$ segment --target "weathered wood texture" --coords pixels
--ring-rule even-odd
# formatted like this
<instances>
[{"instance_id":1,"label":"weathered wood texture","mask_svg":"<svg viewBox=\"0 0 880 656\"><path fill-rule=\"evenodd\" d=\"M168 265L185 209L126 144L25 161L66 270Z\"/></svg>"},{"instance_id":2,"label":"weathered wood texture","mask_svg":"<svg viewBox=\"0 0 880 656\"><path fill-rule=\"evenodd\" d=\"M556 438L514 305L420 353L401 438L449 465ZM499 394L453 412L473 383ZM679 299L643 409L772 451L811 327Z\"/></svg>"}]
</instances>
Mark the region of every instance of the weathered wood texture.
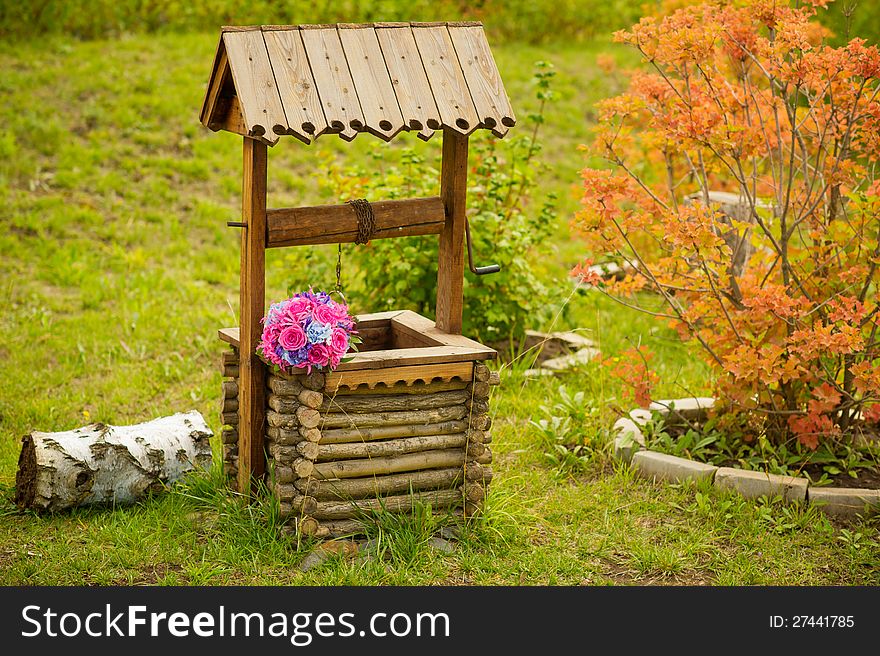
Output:
<instances>
[{"instance_id":1,"label":"weathered wood texture","mask_svg":"<svg viewBox=\"0 0 880 656\"><path fill-rule=\"evenodd\" d=\"M432 491L414 492L410 494L372 499L366 499L346 501L331 501L317 502L317 508L312 516L319 520L328 520L358 518L373 512L389 512L394 513L411 512L417 504L429 505L433 508L441 509L463 504L463 497L461 492L457 490L438 490Z\"/></svg>"},{"instance_id":2,"label":"weathered wood texture","mask_svg":"<svg viewBox=\"0 0 880 656\"><path fill-rule=\"evenodd\" d=\"M225 352L221 359L221 365L224 375L233 367L231 363L235 363L235 377L231 380L221 381L221 424L238 426L238 409L239 405L238 396L238 357L237 352ZM238 444L238 433L237 428L224 430L222 434L224 444Z\"/></svg>"},{"instance_id":3,"label":"weathered wood texture","mask_svg":"<svg viewBox=\"0 0 880 656\"><path fill-rule=\"evenodd\" d=\"M481 360L494 359L498 353L491 348L460 334L445 332L433 321L410 310L403 310L391 318L392 330L396 332L403 333L422 340L428 340L438 345L454 346L482 351L486 354L486 358L474 358Z\"/></svg>"},{"instance_id":4,"label":"weathered wood texture","mask_svg":"<svg viewBox=\"0 0 880 656\"><path fill-rule=\"evenodd\" d=\"M462 329L463 293L464 239L466 211L468 145L467 138L449 129L444 129L441 180L441 197L445 206L446 221L440 236L436 309L436 327L439 331L450 334L460 334Z\"/></svg>"},{"instance_id":5,"label":"weathered wood texture","mask_svg":"<svg viewBox=\"0 0 880 656\"><path fill-rule=\"evenodd\" d=\"M311 67L326 119L331 129L338 133L341 138L350 141L358 134L355 125L363 123L364 119L351 75L337 30L333 27L327 28L302 30L301 34Z\"/></svg>"},{"instance_id":6,"label":"weathered wood texture","mask_svg":"<svg viewBox=\"0 0 880 656\"><path fill-rule=\"evenodd\" d=\"M353 126L359 130L365 130L388 142L405 127L406 128L376 33L372 26L363 25L348 29L339 29L339 34L363 115L363 124Z\"/></svg>"},{"instance_id":7,"label":"weathered wood texture","mask_svg":"<svg viewBox=\"0 0 880 656\"><path fill-rule=\"evenodd\" d=\"M160 491L194 469L206 470L210 468L212 456L210 442L211 432L200 413L192 411L129 426L113 426L95 424L69 431L53 433L34 432L24 437L16 477L15 502L19 507L41 511L56 511L78 506L97 504L123 504L135 502L150 493Z\"/></svg>"},{"instance_id":8,"label":"weathered wood texture","mask_svg":"<svg viewBox=\"0 0 880 656\"><path fill-rule=\"evenodd\" d=\"M325 397L320 407L321 411L326 413L339 412L351 413L368 412L386 412L431 409L459 405L465 403L470 397L464 389L460 391L438 392L429 394L377 395L333 395Z\"/></svg>"},{"instance_id":9,"label":"weathered wood texture","mask_svg":"<svg viewBox=\"0 0 880 656\"><path fill-rule=\"evenodd\" d=\"M276 31L264 31L263 35L273 70L288 125L287 133L307 143L329 129L323 110L299 30L278 30Z\"/></svg>"},{"instance_id":10,"label":"weathered wood texture","mask_svg":"<svg viewBox=\"0 0 880 656\"><path fill-rule=\"evenodd\" d=\"M358 428L403 425L415 426L462 419L467 415L467 410L463 405L421 410L353 414L341 413L331 413L323 414L320 419L322 432L333 428Z\"/></svg>"},{"instance_id":11,"label":"weathered wood texture","mask_svg":"<svg viewBox=\"0 0 880 656\"><path fill-rule=\"evenodd\" d=\"M312 459L320 462L327 461L382 457L388 457L434 449L460 448L467 446L467 436L464 432L448 434L419 436L410 436L405 438L361 443L346 443L322 445L309 443L314 449Z\"/></svg>"},{"instance_id":12,"label":"weathered wood texture","mask_svg":"<svg viewBox=\"0 0 880 656\"><path fill-rule=\"evenodd\" d=\"M280 515L304 535L319 537L333 535L345 521L356 519L367 521L374 512L411 512L415 503L430 503L435 509L449 508L467 516L480 513L492 478L489 427L488 404L490 370L480 363L470 361L469 381L456 381L458 389L448 389L448 382L421 383L416 389L401 383L384 388L383 393L328 394L326 384L333 384L329 376L297 374L272 374L268 380L268 441L273 473L271 490L278 500ZM364 319L364 325L373 328L396 320L403 313L372 314ZM231 449L226 455L232 463L238 454ZM232 385L225 385L224 391L232 392Z\"/></svg>"},{"instance_id":13,"label":"weathered wood texture","mask_svg":"<svg viewBox=\"0 0 880 656\"><path fill-rule=\"evenodd\" d=\"M247 226L241 230L240 307L241 328L239 349L240 357L239 398L239 446L238 479L240 492L248 493L265 472L263 436L265 429L266 403L266 368L255 352L262 333L261 320L265 310L265 250L266 226L267 147L264 143L244 138L242 213L242 221Z\"/></svg>"},{"instance_id":14,"label":"weathered wood texture","mask_svg":"<svg viewBox=\"0 0 880 656\"><path fill-rule=\"evenodd\" d=\"M383 328L382 323L387 323L395 340L402 342L404 337L408 337L410 344L426 344L430 345L367 351L355 354L349 362L342 363L337 370L327 374L322 384L326 383L326 393L333 394L345 389L372 388L398 384L428 383L439 380L444 382L459 381L470 381L473 376L472 362L493 359L497 355L496 351L464 336L444 332L433 322L413 312L398 311L380 319L364 319L365 314L358 317L358 330L366 323L366 329ZM240 332L238 328L224 328L219 331L219 338L237 348L240 341ZM460 316L461 304L459 299L458 308Z\"/></svg>"},{"instance_id":15,"label":"weathered wood texture","mask_svg":"<svg viewBox=\"0 0 880 656\"><path fill-rule=\"evenodd\" d=\"M336 371L327 375L326 393L331 394L337 393L341 388L358 389L372 389L381 385L389 386L402 382L406 384L422 383L426 384L436 381L450 382L454 380L468 381L472 378L473 369L471 361L442 364L433 364L402 366L361 371L357 370L343 371ZM397 355L397 362L406 362L406 356ZM413 357L422 357L420 354ZM358 359L357 355L352 362Z\"/></svg>"},{"instance_id":16,"label":"weathered wood texture","mask_svg":"<svg viewBox=\"0 0 880 656\"><path fill-rule=\"evenodd\" d=\"M462 468L454 468L436 469L398 474L360 478L326 480L298 479L295 484L300 491L319 500L343 500L376 497L390 494L431 489L454 488L463 480Z\"/></svg>"},{"instance_id":17,"label":"weathered wood texture","mask_svg":"<svg viewBox=\"0 0 880 656\"><path fill-rule=\"evenodd\" d=\"M468 423L462 420L455 420L436 423L413 425L384 425L372 427L362 426L321 430L320 444L339 444L351 442L362 442L374 440L414 436L446 434L461 432L467 429Z\"/></svg>"},{"instance_id":18,"label":"weathered wood texture","mask_svg":"<svg viewBox=\"0 0 880 656\"><path fill-rule=\"evenodd\" d=\"M416 365L428 365L435 366L445 363L470 363L476 360L488 359L494 356L494 351L484 347L476 348L465 346L444 346L418 347L380 351L372 351L359 353L350 361L341 363L333 373L343 373L347 371L360 371L366 369L383 369L395 367L410 367ZM443 377L443 368L439 367L437 377Z\"/></svg>"},{"instance_id":19,"label":"weathered wood texture","mask_svg":"<svg viewBox=\"0 0 880 656\"><path fill-rule=\"evenodd\" d=\"M457 54L479 118L482 126L491 129L496 136L503 137L516 122L515 116L484 34L482 28L470 26L448 26L449 33Z\"/></svg>"},{"instance_id":20,"label":"weathered wood texture","mask_svg":"<svg viewBox=\"0 0 880 656\"><path fill-rule=\"evenodd\" d=\"M286 133L288 128L287 123L262 33L258 31L224 32L223 40L243 118L249 133L270 143L277 143L278 135Z\"/></svg>"},{"instance_id":21,"label":"weathered wood texture","mask_svg":"<svg viewBox=\"0 0 880 656\"><path fill-rule=\"evenodd\" d=\"M379 384L372 388L365 386L354 388L341 387L331 395L335 398L350 397L367 395L371 396L386 395L423 395L446 391L465 390L469 382L461 380L453 380L448 382L435 381L430 383L420 382L410 383L399 383L391 385Z\"/></svg>"},{"instance_id":22,"label":"weathered wood texture","mask_svg":"<svg viewBox=\"0 0 880 656\"><path fill-rule=\"evenodd\" d=\"M399 23L234 27L223 28L199 119L212 130L225 129L274 144L280 135L288 134L308 144L324 133L336 133L347 141L366 131L388 141L402 130L415 130L420 138L429 139L435 130L446 129L467 135L479 128L487 128L501 138L516 121L480 23ZM235 98L235 112L229 111Z\"/></svg>"},{"instance_id":23,"label":"weathered wood texture","mask_svg":"<svg viewBox=\"0 0 880 656\"><path fill-rule=\"evenodd\" d=\"M312 474L317 479L354 478L392 474L401 472L462 466L465 461L465 452L461 449L449 449L447 450L427 451L392 457L321 463L315 465Z\"/></svg>"},{"instance_id":24,"label":"weathered wood texture","mask_svg":"<svg viewBox=\"0 0 880 656\"><path fill-rule=\"evenodd\" d=\"M357 535L361 535L365 533L367 529L364 523L360 520L338 520L334 521L324 521L321 526L327 533L327 537L336 538L350 537Z\"/></svg>"},{"instance_id":25,"label":"weathered wood texture","mask_svg":"<svg viewBox=\"0 0 880 656\"><path fill-rule=\"evenodd\" d=\"M358 234L358 220L353 206L347 204L277 209L269 210L267 214L268 230L267 248L299 245L354 242ZM375 221L374 239L440 233L444 220L444 204L438 196L432 197L372 202Z\"/></svg>"},{"instance_id":26,"label":"weathered wood texture","mask_svg":"<svg viewBox=\"0 0 880 656\"><path fill-rule=\"evenodd\" d=\"M404 121L411 130L417 130L419 138L426 140L430 138L435 130L440 128L442 124L434 99L430 84L425 73L410 25L392 27L377 27L376 32Z\"/></svg>"},{"instance_id":27,"label":"weathered wood texture","mask_svg":"<svg viewBox=\"0 0 880 656\"><path fill-rule=\"evenodd\" d=\"M441 119L445 131L454 131L463 135L468 135L479 127L480 123L472 98L447 27L443 26L427 26L414 29L413 33L433 94Z\"/></svg>"}]
</instances>

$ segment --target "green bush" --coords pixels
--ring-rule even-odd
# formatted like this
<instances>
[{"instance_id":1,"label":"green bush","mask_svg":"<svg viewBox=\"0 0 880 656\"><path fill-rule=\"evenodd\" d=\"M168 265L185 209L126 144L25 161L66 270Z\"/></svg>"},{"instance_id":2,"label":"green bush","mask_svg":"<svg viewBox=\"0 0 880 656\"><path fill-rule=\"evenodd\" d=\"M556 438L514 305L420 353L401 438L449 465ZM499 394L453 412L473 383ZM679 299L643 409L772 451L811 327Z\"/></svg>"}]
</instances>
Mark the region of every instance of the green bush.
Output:
<instances>
[{"instance_id":1,"label":"green bush","mask_svg":"<svg viewBox=\"0 0 880 656\"><path fill-rule=\"evenodd\" d=\"M542 165L538 158L541 148L539 137L545 103L552 100L551 80L555 74L550 63L538 62L534 81L541 108L523 121L532 129L520 129L503 141L477 135L471 138L468 206L476 264L498 263L502 272L480 277L465 271L464 334L488 342L521 336L526 328L541 326L549 317L562 290L549 288L535 273L547 252L548 238L556 225L555 194L549 193L537 200L533 198L535 177ZM375 240L364 246L345 247L344 278L350 281L353 271L359 277L346 283L346 295L355 300L355 311L381 311L391 309L411 309L429 317L433 316L436 297L438 240L435 236ZM374 166L343 168L335 157L327 154L321 183L342 202L357 197L375 200L437 195L440 159L435 145L432 157L424 157L425 148L403 150L395 164L388 149L373 149Z\"/></svg>"},{"instance_id":2,"label":"green bush","mask_svg":"<svg viewBox=\"0 0 880 656\"><path fill-rule=\"evenodd\" d=\"M450 20L483 20L492 37L531 43L602 38L637 21L645 8L660 5L660 0L468 0L313 0L309 2L279 2L275 0L207 0L195 3L178 0L35 0L27 2L0 2L0 37L30 38L40 34L64 34L83 39L94 39L130 32L188 31L216 31L221 25ZM856 35L876 43L880 34L880 3L863 0L839 0L830 5L826 22L836 35L837 42Z\"/></svg>"},{"instance_id":3,"label":"green bush","mask_svg":"<svg viewBox=\"0 0 880 656\"><path fill-rule=\"evenodd\" d=\"M35 0L31 2L0 2L0 36L30 38L37 34L58 33L86 39L92 39L129 32L216 30L223 24L282 24L385 21L483 20L496 37L536 43L559 38L588 38L627 26L639 18L639 3L626 0L556 0L552 3L532 0L336 0L313 0L309 2L279 2L271 0L207 0L195 3L176 0Z\"/></svg>"}]
</instances>

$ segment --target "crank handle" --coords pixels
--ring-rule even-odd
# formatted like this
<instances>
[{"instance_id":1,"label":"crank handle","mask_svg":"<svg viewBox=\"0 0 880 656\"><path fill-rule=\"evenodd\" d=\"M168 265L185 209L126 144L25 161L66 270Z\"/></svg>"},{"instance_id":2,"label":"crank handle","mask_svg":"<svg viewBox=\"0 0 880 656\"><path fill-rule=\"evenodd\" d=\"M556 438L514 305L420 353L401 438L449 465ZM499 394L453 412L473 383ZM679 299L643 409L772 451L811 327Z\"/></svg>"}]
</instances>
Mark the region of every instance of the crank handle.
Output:
<instances>
[{"instance_id":1,"label":"crank handle","mask_svg":"<svg viewBox=\"0 0 880 656\"><path fill-rule=\"evenodd\" d=\"M469 269L474 275L481 276L500 272L501 268L499 264L494 264L480 267L476 267L473 263L472 241L470 231L469 222L466 218L465 225L465 231Z\"/></svg>"}]
</instances>

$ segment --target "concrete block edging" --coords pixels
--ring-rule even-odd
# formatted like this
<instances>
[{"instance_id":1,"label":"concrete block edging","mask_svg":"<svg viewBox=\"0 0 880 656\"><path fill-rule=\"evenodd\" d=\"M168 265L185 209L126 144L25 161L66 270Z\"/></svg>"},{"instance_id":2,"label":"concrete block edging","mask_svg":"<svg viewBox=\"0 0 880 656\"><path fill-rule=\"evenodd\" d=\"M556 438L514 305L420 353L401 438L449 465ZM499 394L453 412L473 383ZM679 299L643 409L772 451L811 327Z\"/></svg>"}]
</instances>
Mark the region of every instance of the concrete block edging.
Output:
<instances>
[{"instance_id":1,"label":"concrete block edging","mask_svg":"<svg viewBox=\"0 0 880 656\"><path fill-rule=\"evenodd\" d=\"M716 401L711 397L698 397L655 401L648 409L636 408L625 417L618 419L613 426L613 454L615 459L632 465L641 477L672 482L682 482L688 480L711 480L716 488L733 490L746 498L754 499L763 496L781 496L785 501L795 503L811 503L827 514L842 517L854 517L859 514L880 513L880 489L829 487L811 487L807 478L783 476L729 467L720 467L647 449L642 427L651 419L651 413L655 411L666 417L672 425L704 420Z\"/></svg>"}]
</instances>

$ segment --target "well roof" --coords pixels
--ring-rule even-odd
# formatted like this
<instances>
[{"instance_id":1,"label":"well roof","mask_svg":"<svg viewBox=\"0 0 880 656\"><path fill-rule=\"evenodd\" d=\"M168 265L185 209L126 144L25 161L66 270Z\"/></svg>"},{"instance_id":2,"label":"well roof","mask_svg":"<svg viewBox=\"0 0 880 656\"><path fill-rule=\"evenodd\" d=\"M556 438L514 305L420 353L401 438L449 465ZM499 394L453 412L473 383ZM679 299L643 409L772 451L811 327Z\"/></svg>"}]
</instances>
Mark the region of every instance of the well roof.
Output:
<instances>
[{"instance_id":1,"label":"well roof","mask_svg":"<svg viewBox=\"0 0 880 656\"><path fill-rule=\"evenodd\" d=\"M411 130L427 141L435 130L446 128L467 135L482 127L502 138L515 123L515 117L482 27L478 22L439 22L223 27L201 113L201 122L213 130L223 129L260 139L273 146L281 135L289 134L308 144L322 134L336 134L349 141L364 131L388 141L402 131Z\"/></svg>"}]
</instances>

